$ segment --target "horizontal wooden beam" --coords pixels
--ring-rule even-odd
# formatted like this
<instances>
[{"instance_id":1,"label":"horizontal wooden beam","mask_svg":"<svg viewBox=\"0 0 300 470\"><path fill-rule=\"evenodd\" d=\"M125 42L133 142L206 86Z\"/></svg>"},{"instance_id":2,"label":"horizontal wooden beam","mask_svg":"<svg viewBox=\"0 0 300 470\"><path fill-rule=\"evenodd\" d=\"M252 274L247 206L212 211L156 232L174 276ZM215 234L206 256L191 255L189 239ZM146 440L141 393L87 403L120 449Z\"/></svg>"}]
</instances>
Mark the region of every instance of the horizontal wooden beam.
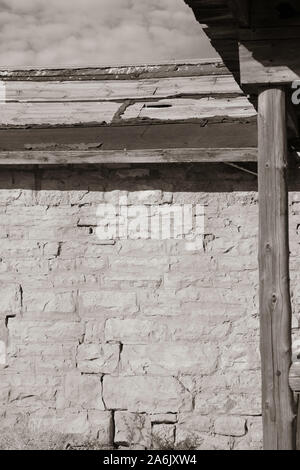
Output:
<instances>
[{"instance_id":1,"label":"horizontal wooden beam","mask_svg":"<svg viewBox=\"0 0 300 470\"><path fill-rule=\"evenodd\" d=\"M87 124L99 124L126 123L129 119L137 122L144 122L145 118L162 122L167 122L179 120L184 121L191 119L208 119L218 117L226 117L235 119L255 117L257 112L245 96L239 96L231 98L220 96L216 98L208 97L163 99L131 103L126 101L121 103L114 101L86 102L78 102L12 103L5 103L0 106L0 127L39 126L55 126Z\"/></svg>"},{"instance_id":2,"label":"horizontal wooden beam","mask_svg":"<svg viewBox=\"0 0 300 470\"><path fill-rule=\"evenodd\" d=\"M9 81L63 81L102 80L115 80L119 81L124 80L154 79L168 77L189 77L193 76L198 77L204 75L222 75L230 72L223 63L221 59L215 58L216 59L193 60L163 64L145 65L125 65L96 67L80 68L33 68L25 67L21 69L0 69L0 80Z\"/></svg>"},{"instance_id":3,"label":"horizontal wooden beam","mask_svg":"<svg viewBox=\"0 0 300 470\"><path fill-rule=\"evenodd\" d=\"M30 81L12 81L4 82L5 90L5 98L6 102L16 102L27 103L34 102L38 103L49 102L92 102L109 101L140 100L170 98L189 96L213 96L218 94L223 95L242 95L242 91L231 75L207 75L196 77L175 77L155 79L125 80L120 81L114 80L102 80L62 81L57 82L49 81L38 82Z\"/></svg>"},{"instance_id":4,"label":"horizontal wooden beam","mask_svg":"<svg viewBox=\"0 0 300 470\"><path fill-rule=\"evenodd\" d=\"M76 164L127 163L185 163L200 162L204 163L227 162L257 162L257 148L251 148L237 149L229 148L217 149L197 148L191 149L179 148L169 149L127 150L122 151L118 150L106 151L97 150L71 151L0 151L0 165L31 164L51 164L55 165Z\"/></svg>"},{"instance_id":5,"label":"horizontal wooden beam","mask_svg":"<svg viewBox=\"0 0 300 470\"><path fill-rule=\"evenodd\" d=\"M148 149L191 148L232 148L239 149L257 147L257 118L252 118L228 120L220 118L211 122L208 120L188 121L181 123L172 122L164 123L157 123L142 121L137 125L87 126L76 126L52 128L38 128L0 129L0 151L61 151L110 150L116 151Z\"/></svg>"}]
</instances>

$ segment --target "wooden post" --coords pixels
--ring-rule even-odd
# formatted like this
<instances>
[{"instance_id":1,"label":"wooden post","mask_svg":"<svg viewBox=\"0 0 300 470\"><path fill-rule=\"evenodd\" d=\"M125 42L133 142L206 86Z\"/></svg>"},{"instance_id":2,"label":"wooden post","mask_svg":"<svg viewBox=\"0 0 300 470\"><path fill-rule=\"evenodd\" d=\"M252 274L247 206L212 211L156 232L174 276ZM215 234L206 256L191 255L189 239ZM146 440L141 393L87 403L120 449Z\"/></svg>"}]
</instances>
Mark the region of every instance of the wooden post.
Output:
<instances>
[{"instance_id":1,"label":"wooden post","mask_svg":"<svg viewBox=\"0 0 300 470\"><path fill-rule=\"evenodd\" d=\"M260 206L259 227L260 308L262 376L262 406L263 410L264 450L291 450L295 449L294 421L295 417L293 395L289 385L289 371L291 364L291 309L289 279L288 205L288 193L286 172L287 168L286 106L286 100L284 88L278 87L263 90L259 96L259 157L258 161L259 171L259 202Z\"/></svg>"}]
</instances>

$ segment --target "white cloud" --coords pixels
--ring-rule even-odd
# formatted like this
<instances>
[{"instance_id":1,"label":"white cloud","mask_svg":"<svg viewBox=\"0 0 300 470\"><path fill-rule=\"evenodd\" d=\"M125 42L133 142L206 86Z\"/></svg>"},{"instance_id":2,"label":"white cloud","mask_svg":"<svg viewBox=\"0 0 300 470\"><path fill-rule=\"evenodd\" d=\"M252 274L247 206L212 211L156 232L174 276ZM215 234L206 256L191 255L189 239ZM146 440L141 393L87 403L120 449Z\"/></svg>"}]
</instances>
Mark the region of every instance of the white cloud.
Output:
<instances>
[{"instance_id":1,"label":"white cloud","mask_svg":"<svg viewBox=\"0 0 300 470\"><path fill-rule=\"evenodd\" d=\"M183 0L0 0L0 66L54 66L73 65L78 66L142 62L158 62L164 60L199 58L216 56L196 21L190 8L186 6Z\"/></svg>"}]
</instances>

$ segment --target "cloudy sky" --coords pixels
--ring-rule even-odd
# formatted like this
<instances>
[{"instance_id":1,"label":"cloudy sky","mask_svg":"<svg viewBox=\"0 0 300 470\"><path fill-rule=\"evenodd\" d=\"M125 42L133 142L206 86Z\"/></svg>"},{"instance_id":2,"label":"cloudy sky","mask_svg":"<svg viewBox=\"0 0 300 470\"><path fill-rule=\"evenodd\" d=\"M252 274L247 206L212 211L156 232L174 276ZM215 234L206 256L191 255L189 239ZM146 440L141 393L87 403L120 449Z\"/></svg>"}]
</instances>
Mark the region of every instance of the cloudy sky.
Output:
<instances>
[{"instance_id":1,"label":"cloudy sky","mask_svg":"<svg viewBox=\"0 0 300 470\"><path fill-rule=\"evenodd\" d=\"M191 11L182 0L0 0L0 66L51 66L74 65L78 66L126 63L146 63L167 60L216 57L215 53L204 36Z\"/></svg>"}]
</instances>

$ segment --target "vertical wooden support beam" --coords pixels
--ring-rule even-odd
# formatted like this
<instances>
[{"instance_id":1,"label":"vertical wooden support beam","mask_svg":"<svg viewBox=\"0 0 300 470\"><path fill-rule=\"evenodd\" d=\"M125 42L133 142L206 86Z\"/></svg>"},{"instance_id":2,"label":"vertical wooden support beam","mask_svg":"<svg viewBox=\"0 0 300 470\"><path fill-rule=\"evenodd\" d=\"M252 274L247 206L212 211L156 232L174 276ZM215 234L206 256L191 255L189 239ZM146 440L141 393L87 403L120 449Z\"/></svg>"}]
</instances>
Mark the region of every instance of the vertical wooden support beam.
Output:
<instances>
[{"instance_id":1,"label":"vertical wooden support beam","mask_svg":"<svg viewBox=\"0 0 300 470\"><path fill-rule=\"evenodd\" d=\"M289 371L291 363L291 308L289 278L288 206L287 167L286 105L285 90L279 87L263 90L259 96L259 120L258 124L259 134L259 202L260 206L259 227L260 307L261 343L262 375L262 401L263 411L264 445L265 450L293 450L295 446L294 423L295 415L294 410L293 395L289 385Z\"/></svg>"}]
</instances>

